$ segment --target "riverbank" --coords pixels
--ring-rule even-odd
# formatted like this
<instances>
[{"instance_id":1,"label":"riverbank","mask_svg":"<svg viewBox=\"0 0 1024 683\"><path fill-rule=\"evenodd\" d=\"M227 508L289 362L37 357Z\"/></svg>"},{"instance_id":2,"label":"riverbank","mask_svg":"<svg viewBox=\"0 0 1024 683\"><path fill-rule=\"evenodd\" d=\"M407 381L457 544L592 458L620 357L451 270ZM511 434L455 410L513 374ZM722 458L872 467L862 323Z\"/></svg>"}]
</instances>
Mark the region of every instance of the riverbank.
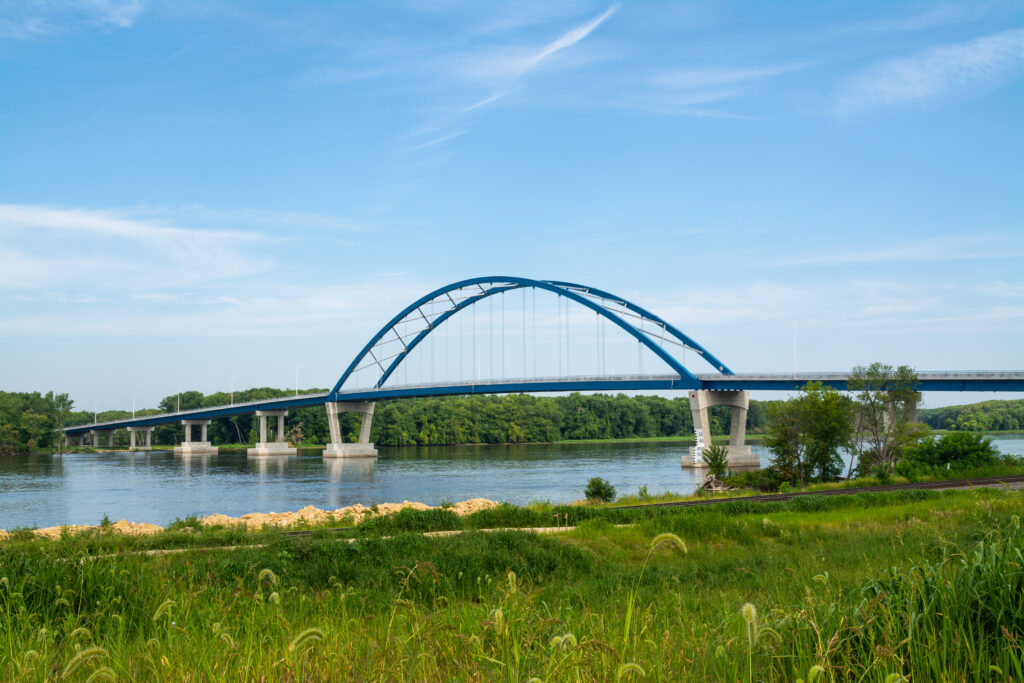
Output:
<instances>
[{"instance_id":1,"label":"riverbank","mask_svg":"<svg viewBox=\"0 0 1024 683\"><path fill-rule=\"evenodd\" d=\"M780 503L723 503L729 509L492 508L460 517L446 509L416 510L369 518L348 534L321 532L295 537L211 527L190 533L179 527L152 538L90 533L46 542L19 538L0 546L0 621L6 628L0 643L0 680L113 680L529 680L807 680L813 667L824 667L822 681L882 680L895 673L912 680L969 679L980 670L1019 680L1024 671L1020 645L1009 638L1024 628L1017 592L1024 569L1011 558L1024 543L1020 520L1024 499L1020 492L981 490L958 492L913 491L795 499ZM561 523L575 528L558 535L474 531L495 526L552 525L552 514L568 515ZM180 548L175 553L138 553L141 547ZM453 530L463 533L428 537L419 532ZM231 549L198 546L203 542L231 544ZM922 601L931 609L912 613L911 606Z\"/></svg>"},{"instance_id":2,"label":"riverbank","mask_svg":"<svg viewBox=\"0 0 1024 683\"><path fill-rule=\"evenodd\" d=\"M695 437L691 434L650 437L608 438L590 439L565 439L554 441L541 441L486 443L470 443L419 445L413 444L386 446L381 447L400 449L420 448L431 449L474 447L543 446L573 444L587 445L614 444L672 444L690 446L695 445ZM96 447L86 446L68 448L65 453L93 453L126 452L127 443L121 447ZM224 443L215 445L221 450L240 451L254 447L253 443ZM1024 430L994 430L981 433L986 436L1024 436ZM746 445L756 445L763 444L765 435L747 433L745 441ZM326 444L305 443L296 447L301 451L312 452L326 448ZM147 451L170 451L180 443L155 445ZM939 436L955 432L954 430L932 429L927 433ZM712 440L719 443L728 443L729 435L713 435ZM58 454L50 449L36 450L35 455Z\"/></svg>"},{"instance_id":3,"label":"riverbank","mask_svg":"<svg viewBox=\"0 0 1024 683\"><path fill-rule=\"evenodd\" d=\"M306 528L322 527L332 525L356 526L368 518L380 515L391 515L408 509L421 511L436 509L431 506L418 502L404 501L398 504L385 503L368 507L358 503L354 505L327 511L310 505L293 512L256 512L234 517L218 513L185 521L186 525L193 522L201 527L238 527L248 530ZM73 535L85 532L109 532L115 534L131 536L150 536L164 532L166 528L155 524L131 522L123 519L117 522L105 523L98 525L64 525L26 530L31 534L40 538L57 539L65 535ZM483 498L474 498L442 507L458 516L462 516L497 507L499 503ZM0 541L8 540L12 533L0 528Z\"/></svg>"}]
</instances>

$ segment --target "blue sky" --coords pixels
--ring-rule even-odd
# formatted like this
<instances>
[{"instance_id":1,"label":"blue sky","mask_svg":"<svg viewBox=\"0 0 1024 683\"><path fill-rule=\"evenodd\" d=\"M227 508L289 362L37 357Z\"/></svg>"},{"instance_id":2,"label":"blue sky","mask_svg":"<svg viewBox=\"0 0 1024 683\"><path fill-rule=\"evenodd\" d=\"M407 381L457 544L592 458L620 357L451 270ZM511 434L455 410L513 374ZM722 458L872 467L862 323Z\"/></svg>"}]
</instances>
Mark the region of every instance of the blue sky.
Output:
<instances>
[{"instance_id":1,"label":"blue sky","mask_svg":"<svg viewBox=\"0 0 1024 683\"><path fill-rule=\"evenodd\" d=\"M329 386L376 328L420 294L460 278L496 273L578 281L619 293L660 313L739 371L791 371L796 321L799 370L840 370L877 360L929 369L1022 369L1024 326L1024 6L1020 2L670 3L246 3L83 0L2 3L0 23L0 386L9 390L68 390L81 408L145 407L178 390L293 384L297 364L302 386ZM931 406L983 397L928 396Z\"/></svg>"}]
</instances>

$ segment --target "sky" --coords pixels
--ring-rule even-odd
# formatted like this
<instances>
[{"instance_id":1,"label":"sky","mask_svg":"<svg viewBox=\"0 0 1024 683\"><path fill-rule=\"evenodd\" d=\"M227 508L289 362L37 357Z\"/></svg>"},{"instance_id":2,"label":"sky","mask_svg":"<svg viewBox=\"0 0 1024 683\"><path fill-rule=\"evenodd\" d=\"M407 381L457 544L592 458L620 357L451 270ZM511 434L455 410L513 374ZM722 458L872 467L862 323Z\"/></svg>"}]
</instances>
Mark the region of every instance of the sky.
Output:
<instances>
[{"instance_id":1,"label":"sky","mask_svg":"<svg viewBox=\"0 0 1024 683\"><path fill-rule=\"evenodd\" d=\"M42 0L0 3L0 390L69 392L79 409L149 407L182 388L210 392L253 386L331 386L364 343L395 313L422 294L453 281L483 274L580 281L615 293L653 310L705 346L737 372L839 370L877 361L929 370L1022 370L1024 361L1024 4L1018 2L454 2L394 3ZM926 406L970 402L992 394L930 394ZM576 340L592 334L593 324L578 315Z\"/></svg>"}]
</instances>

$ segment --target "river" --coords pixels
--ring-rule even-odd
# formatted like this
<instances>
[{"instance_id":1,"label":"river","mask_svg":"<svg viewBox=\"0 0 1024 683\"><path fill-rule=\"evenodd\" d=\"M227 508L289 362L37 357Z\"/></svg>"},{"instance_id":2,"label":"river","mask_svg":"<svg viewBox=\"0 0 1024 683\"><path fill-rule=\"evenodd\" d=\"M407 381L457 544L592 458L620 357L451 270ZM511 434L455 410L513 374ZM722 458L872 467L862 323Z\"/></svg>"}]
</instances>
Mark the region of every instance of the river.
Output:
<instances>
[{"instance_id":1,"label":"river","mask_svg":"<svg viewBox=\"0 0 1024 683\"><path fill-rule=\"evenodd\" d=\"M290 511L309 505L331 510L356 503L418 501L433 505L479 497L520 504L536 501L569 502L579 499L589 478L604 477L622 494L635 494L642 485L651 493L693 491L706 472L679 466L686 446L668 443L563 443L553 444L411 448L381 448L379 459L323 459L316 450L293 457L247 458L244 451L222 452L213 456L178 457L167 451L0 457L0 528L99 523L105 514L113 521L121 519L165 525L179 517L217 513L237 516L251 512ZM992 437L1002 452L1024 456L1024 435ZM767 450L756 444L754 450L767 465Z\"/></svg>"}]
</instances>

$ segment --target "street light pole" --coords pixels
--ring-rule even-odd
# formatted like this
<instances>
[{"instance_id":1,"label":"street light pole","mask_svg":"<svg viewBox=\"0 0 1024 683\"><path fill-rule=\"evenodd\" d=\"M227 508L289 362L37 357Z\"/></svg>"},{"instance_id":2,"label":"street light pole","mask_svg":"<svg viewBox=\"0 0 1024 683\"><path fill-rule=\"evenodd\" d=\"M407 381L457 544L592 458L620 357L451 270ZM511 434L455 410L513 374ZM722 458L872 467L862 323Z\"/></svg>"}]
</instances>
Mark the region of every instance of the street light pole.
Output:
<instances>
[{"instance_id":1,"label":"street light pole","mask_svg":"<svg viewBox=\"0 0 1024 683\"><path fill-rule=\"evenodd\" d=\"M296 366L295 371L295 396L298 396L298 373L299 369L303 366L300 364Z\"/></svg>"},{"instance_id":2,"label":"street light pole","mask_svg":"<svg viewBox=\"0 0 1024 683\"><path fill-rule=\"evenodd\" d=\"M797 331L798 321L794 321L793 326L793 373L795 379L797 375Z\"/></svg>"},{"instance_id":3,"label":"street light pole","mask_svg":"<svg viewBox=\"0 0 1024 683\"><path fill-rule=\"evenodd\" d=\"M237 379L237 376L233 376L231 379L230 384L230 397L229 401L233 406L233 387L235 379Z\"/></svg>"},{"instance_id":4,"label":"street light pole","mask_svg":"<svg viewBox=\"0 0 1024 683\"><path fill-rule=\"evenodd\" d=\"M132 415L133 419L135 418L136 414L135 404L136 400L136 395L133 395L132 400Z\"/></svg>"}]
</instances>

